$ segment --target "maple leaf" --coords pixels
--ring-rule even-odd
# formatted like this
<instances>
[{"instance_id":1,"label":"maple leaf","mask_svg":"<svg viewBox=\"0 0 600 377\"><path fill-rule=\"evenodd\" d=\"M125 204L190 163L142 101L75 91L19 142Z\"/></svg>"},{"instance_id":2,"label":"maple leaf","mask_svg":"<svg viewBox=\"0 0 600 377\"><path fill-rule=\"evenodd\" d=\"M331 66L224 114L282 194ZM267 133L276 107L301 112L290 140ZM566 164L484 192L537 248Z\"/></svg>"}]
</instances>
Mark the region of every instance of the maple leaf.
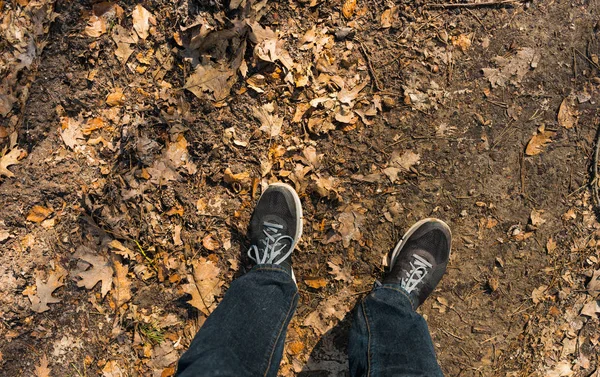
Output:
<instances>
[{"instance_id":1,"label":"maple leaf","mask_svg":"<svg viewBox=\"0 0 600 377\"><path fill-rule=\"evenodd\" d=\"M39 365L35 367L35 377L49 377L51 371L48 366L49 365L47 355L45 354L40 358Z\"/></svg>"},{"instance_id":2,"label":"maple leaf","mask_svg":"<svg viewBox=\"0 0 600 377\"><path fill-rule=\"evenodd\" d=\"M18 158L23 150L16 148L3 155L0 159L0 177L3 176L10 177L14 177L14 175L9 169L8 171L8 166L18 164L19 162Z\"/></svg>"},{"instance_id":3,"label":"maple leaf","mask_svg":"<svg viewBox=\"0 0 600 377\"><path fill-rule=\"evenodd\" d=\"M22 293L28 297L31 303L31 309L39 314L50 309L48 304L60 302L60 299L52 296L52 293L58 288L64 285L63 279L66 275L66 271L58 265L55 271L50 272L46 283L43 282L42 277L42 271L36 271L36 289L34 294L33 289L27 289Z\"/></svg>"},{"instance_id":4,"label":"maple leaf","mask_svg":"<svg viewBox=\"0 0 600 377\"><path fill-rule=\"evenodd\" d=\"M101 293L103 298L110 291L113 281L113 270L109 264L108 259L100 255L92 254L90 249L82 246L78 250L77 257L91 265L89 269L85 271L79 272L76 276L81 279L77 282L77 287L84 287L87 289L93 289L98 282L101 282Z\"/></svg>"},{"instance_id":5,"label":"maple leaf","mask_svg":"<svg viewBox=\"0 0 600 377\"><path fill-rule=\"evenodd\" d=\"M220 294L223 283L218 277L220 270L213 262L202 257L192 263L193 269L193 275L188 275L189 284L183 287L185 292L192 295L192 299L187 302L208 316L216 306L216 296Z\"/></svg>"},{"instance_id":6,"label":"maple leaf","mask_svg":"<svg viewBox=\"0 0 600 377\"><path fill-rule=\"evenodd\" d=\"M114 262L115 276L114 283L115 287L114 292L114 297L116 304L117 308L129 301L131 297L131 292L130 288L131 284L130 280L127 278L128 268L117 261Z\"/></svg>"}]
</instances>

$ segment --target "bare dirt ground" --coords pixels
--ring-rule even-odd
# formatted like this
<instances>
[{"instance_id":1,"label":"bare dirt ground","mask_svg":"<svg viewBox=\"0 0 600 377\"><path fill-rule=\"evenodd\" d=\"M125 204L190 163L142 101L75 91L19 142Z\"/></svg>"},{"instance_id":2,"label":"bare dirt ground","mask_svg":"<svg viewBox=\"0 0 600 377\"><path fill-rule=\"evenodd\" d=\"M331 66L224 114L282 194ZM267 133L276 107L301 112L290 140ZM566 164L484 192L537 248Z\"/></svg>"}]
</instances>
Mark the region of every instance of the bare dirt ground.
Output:
<instances>
[{"instance_id":1,"label":"bare dirt ground","mask_svg":"<svg viewBox=\"0 0 600 377\"><path fill-rule=\"evenodd\" d=\"M594 211L594 153L599 122L600 56L600 5L597 0L468 3L314 0L281 2L198 0L95 3L91 1L1 0L0 133L0 374L4 376L172 376L177 360L232 281L248 268L245 232L254 203L267 183L281 181L294 185L304 201L305 229L294 263L301 299L288 333L280 375L346 376L348 312L383 273L385 257L405 230L418 219L434 215L450 223L454 236L450 268L437 290L419 310L427 319L443 371L447 376L600 376L599 333L600 226Z\"/></svg>"}]
</instances>

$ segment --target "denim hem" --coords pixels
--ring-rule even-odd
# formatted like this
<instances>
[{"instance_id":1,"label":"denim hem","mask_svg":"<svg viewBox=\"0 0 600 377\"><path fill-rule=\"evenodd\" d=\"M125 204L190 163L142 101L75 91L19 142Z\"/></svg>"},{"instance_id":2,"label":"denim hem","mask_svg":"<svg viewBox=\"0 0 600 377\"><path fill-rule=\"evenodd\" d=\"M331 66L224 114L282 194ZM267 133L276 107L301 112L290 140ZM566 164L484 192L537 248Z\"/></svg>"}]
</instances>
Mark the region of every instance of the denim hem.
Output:
<instances>
[{"instance_id":1,"label":"denim hem","mask_svg":"<svg viewBox=\"0 0 600 377\"><path fill-rule=\"evenodd\" d=\"M375 287L374 290L386 289L395 291L401 294L402 299L408 303L413 311L416 310L417 304L411 297L409 293L398 284L382 284L380 285Z\"/></svg>"}]
</instances>

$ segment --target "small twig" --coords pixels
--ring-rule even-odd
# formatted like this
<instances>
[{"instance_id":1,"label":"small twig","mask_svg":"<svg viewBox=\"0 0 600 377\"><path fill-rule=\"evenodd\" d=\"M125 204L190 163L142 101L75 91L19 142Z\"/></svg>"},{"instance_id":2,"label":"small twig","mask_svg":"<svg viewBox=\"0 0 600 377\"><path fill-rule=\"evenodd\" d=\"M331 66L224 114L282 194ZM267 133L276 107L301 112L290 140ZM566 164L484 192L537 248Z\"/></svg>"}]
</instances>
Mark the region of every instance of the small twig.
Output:
<instances>
[{"instance_id":1,"label":"small twig","mask_svg":"<svg viewBox=\"0 0 600 377\"><path fill-rule=\"evenodd\" d=\"M433 4L429 4L425 6L425 8L434 9L442 9L465 8L471 8L490 7L503 5L516 4L521 2L514 0L501 0L499 1L493 1L478 3L455 3Z\"/></svg>"},{"instance_id":2,"label":"small twig","mask_svg":"<svg viewBox=\"0 0 600 377\"><path fill-rule=\"evenodd\" d=\"M478 16L472 11L468 8L465 8L466 11L474 17L483 28L485 32L486 31L487 33L487 29L486 27Z\"/></svg>"},{"instance_id":3,"label":"small twig","mask_svg":"<svg viewBox=\"0 0 600 377\"><path fill-rule=\"evenodd\" d=\"M355 39L359 42L361 49L362 52L365 57L369 72L372 77L374 81L375 87L378 91L382 91L382 88L379 82L379 80L374 69L369 55L362 41Z\"/></svg>"},{"instance_id":4,"label":"small twig","mask_svg":"<svg viewBox=\"0 0 600 377\"><path fill-rule=\"evenodd\" d=\"M591 65L595 67L595 68L600 70L600 66L599 65L595 63L590 59L583 53L577 49L575 48L574 50L590 63Z\"/></svg>"},{"instance_id":5,"label":"small twig","mask_svg":"<svg viewBox=\"0 0 600 377\"><path fill-rule=\"evenodd\" d=\"M600 206L600 196L598 192L598 162L600 151L600 124L599 122L596 134L595 150L593 158L593 166L592 168L593 172L592 179L590 183L596 208L598 209Z\"/></svg>"}]
</instances>

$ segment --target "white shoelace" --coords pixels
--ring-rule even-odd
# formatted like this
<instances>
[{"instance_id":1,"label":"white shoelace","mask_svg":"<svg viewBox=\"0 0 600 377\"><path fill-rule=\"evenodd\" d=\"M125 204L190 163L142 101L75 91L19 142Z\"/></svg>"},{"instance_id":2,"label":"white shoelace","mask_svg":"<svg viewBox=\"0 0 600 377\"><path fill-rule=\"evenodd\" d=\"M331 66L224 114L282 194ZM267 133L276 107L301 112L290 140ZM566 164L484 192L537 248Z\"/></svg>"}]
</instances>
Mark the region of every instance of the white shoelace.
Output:
<instances>
[{"instance_id":1,"label":"white shoelace","mask_svg":"<svg viewBox=\"0 0 600 377\"><path fill-rule=\"evenodd\" d=\"M430 263L419 255L414 254L413 256L415 260L410 263L411 269L408 273L407 277L402 279L401 283L401 287L410 293L416 289L419 284L424 278L432 267Z\"/></svg>"},{"instance_id":2,"label":"white shoelace","mask_svg":"<svg viewBox=\"0 0 600 377\"><path fill-rule=\"evenodd\" d=\"M258 264L279 264L285 260L293 251L292 247L291 247L294 242L293 238L289 236L280 234L280 230L283 229L283 225L265 222L263 224L263 232L267 238L263 241L265 245L264 249L261 250L257 245L253 245L248 249L248 257ZM281 241L289 239L290 243L280 243ZM280 258L280 256L287 247L289 249Z\"/></svg>"}]
</instances>

